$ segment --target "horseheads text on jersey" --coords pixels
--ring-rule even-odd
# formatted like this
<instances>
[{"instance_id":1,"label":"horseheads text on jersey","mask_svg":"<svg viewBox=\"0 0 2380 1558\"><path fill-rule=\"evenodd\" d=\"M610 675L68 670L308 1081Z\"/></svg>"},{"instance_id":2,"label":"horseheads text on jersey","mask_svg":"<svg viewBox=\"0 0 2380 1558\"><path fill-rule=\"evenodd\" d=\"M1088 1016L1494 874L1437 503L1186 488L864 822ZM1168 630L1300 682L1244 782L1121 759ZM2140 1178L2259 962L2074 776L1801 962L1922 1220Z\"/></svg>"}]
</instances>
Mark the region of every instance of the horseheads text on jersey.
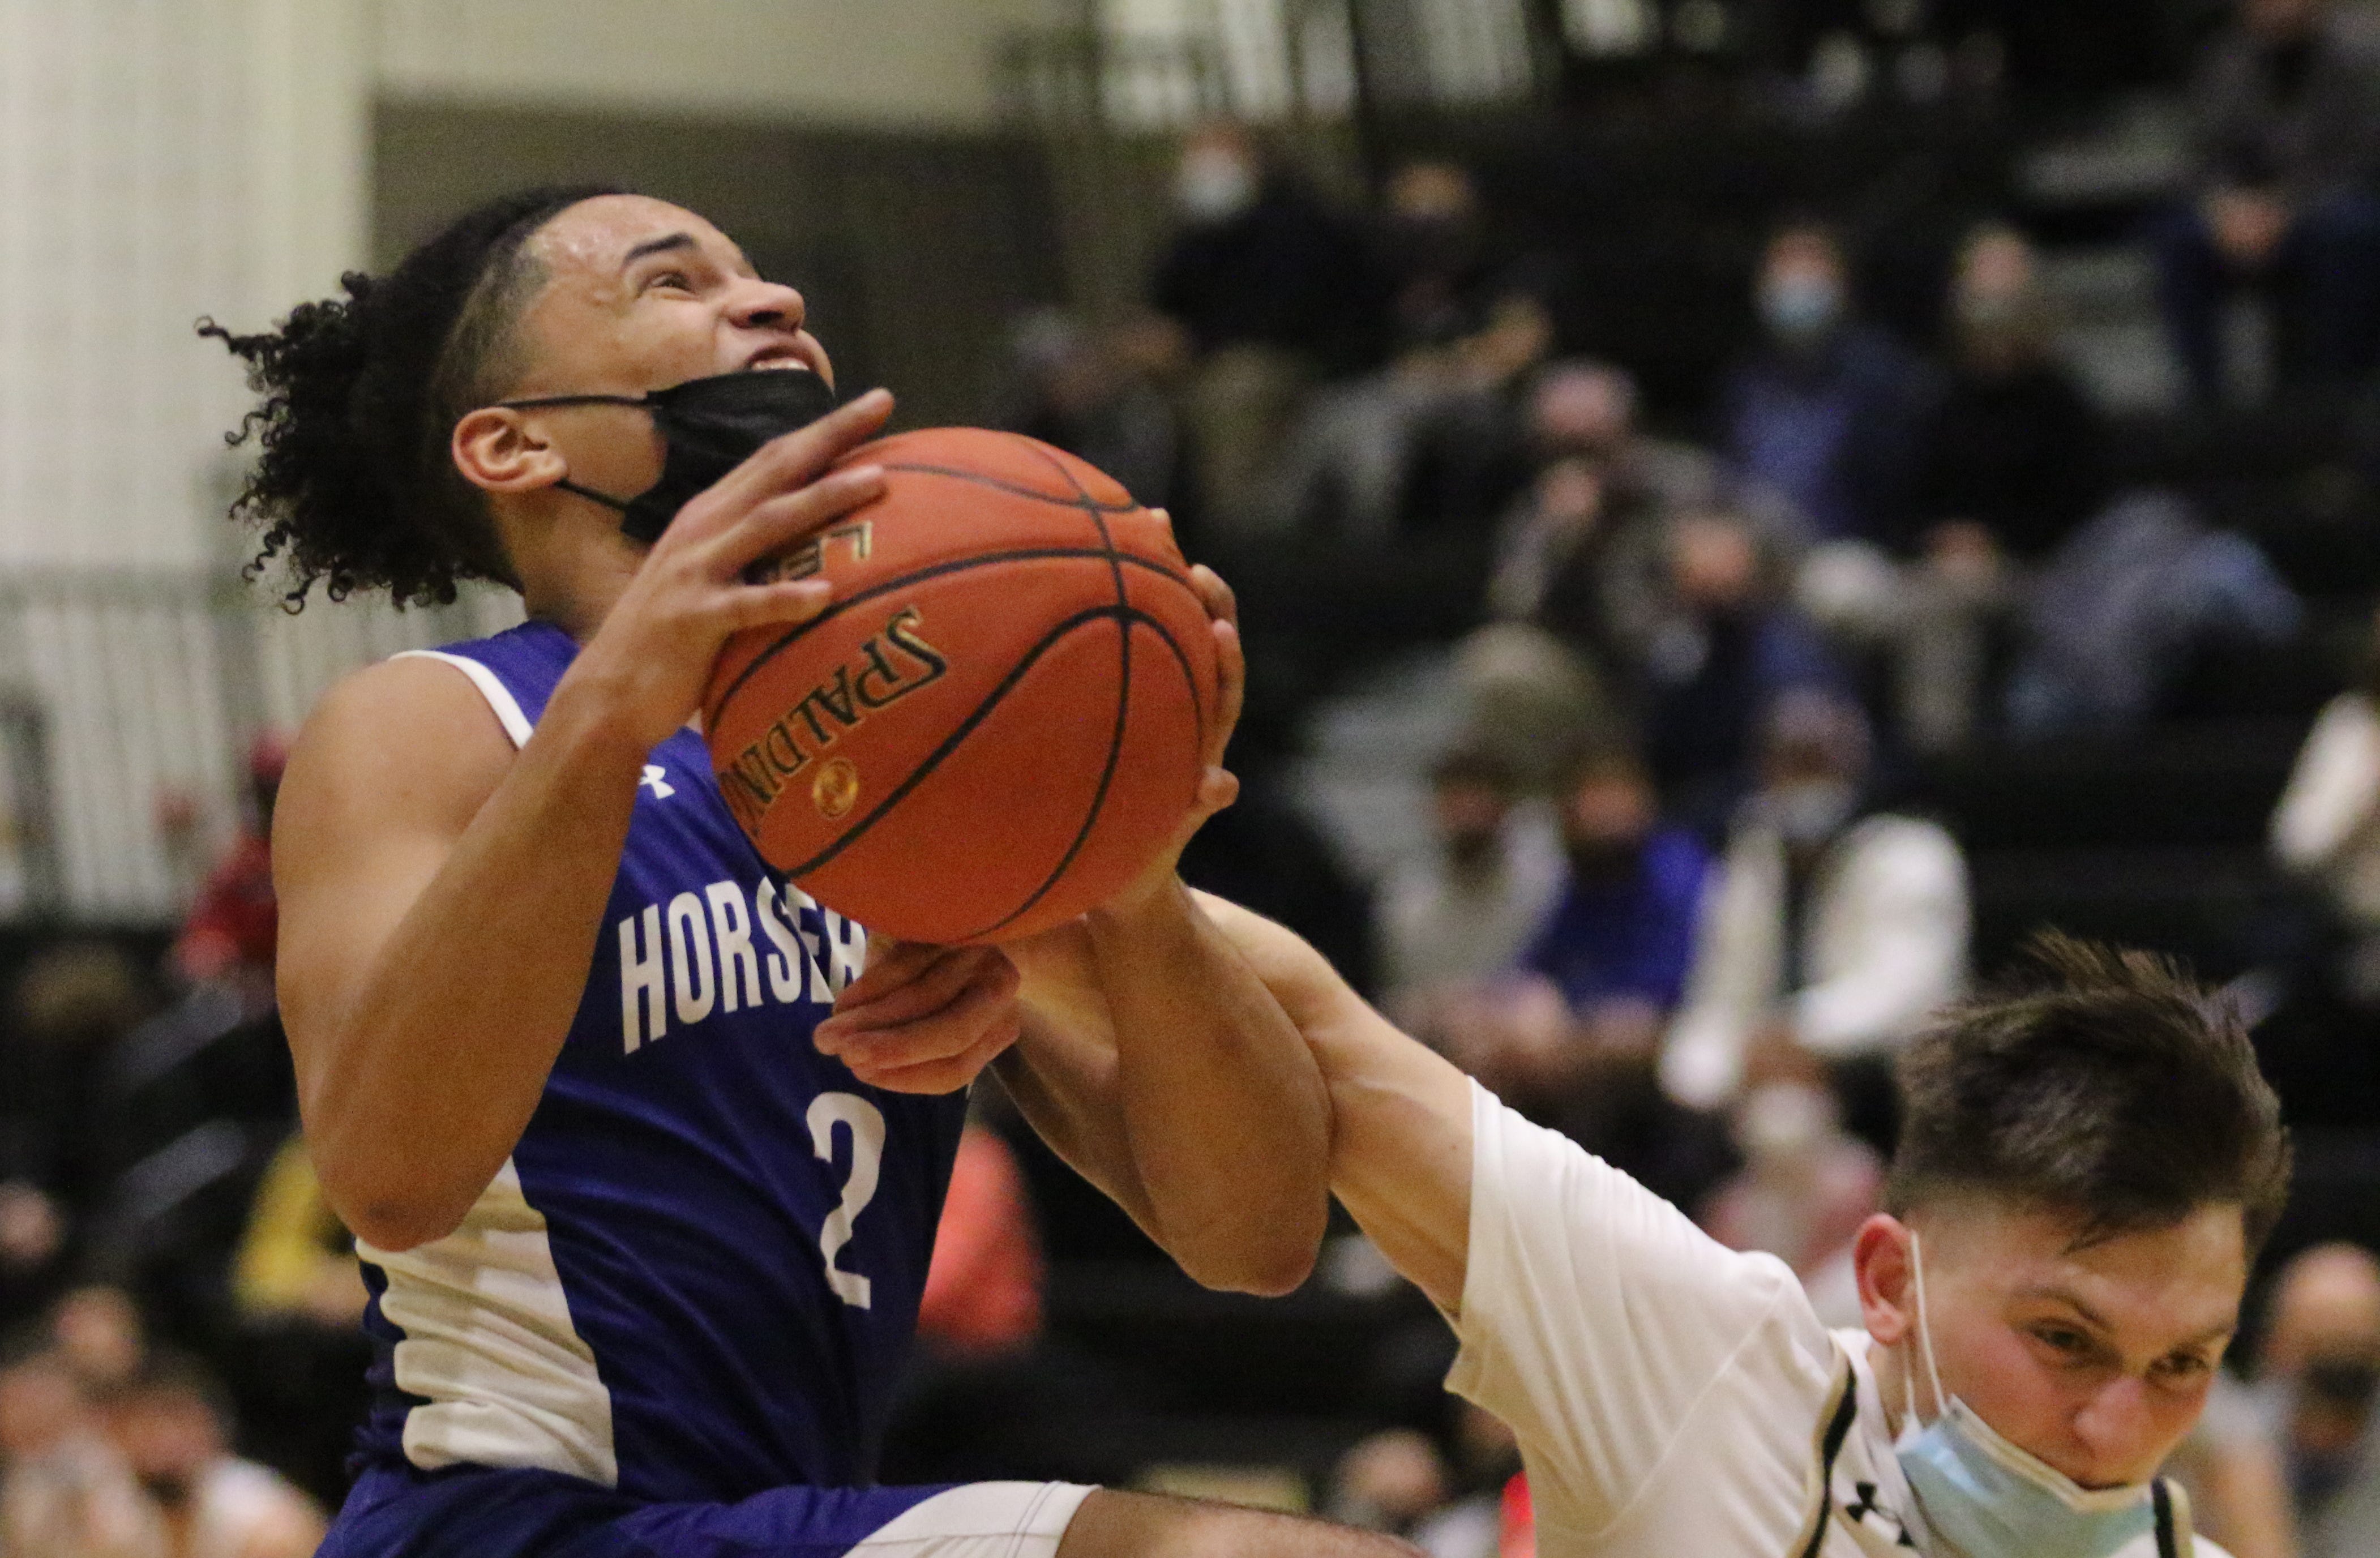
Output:
<instances>
[{"instance_id":1,"label":"horseheads text on jersey","mask_svg":"<svg viewBox=\"0 0 2380 1558\"><path fill-rule=\"evenodd\" d=\"M735 881L711 882L699 892L684 891L617 920L624 1053L666 1034L673 1013L680 1026L699 1023L717 1009L732 1014L742 1008L808 1002L827 1006L865 965L865 929L817 903L798 889L765 877L748 887Z\"/></svg>"}]
</instances>

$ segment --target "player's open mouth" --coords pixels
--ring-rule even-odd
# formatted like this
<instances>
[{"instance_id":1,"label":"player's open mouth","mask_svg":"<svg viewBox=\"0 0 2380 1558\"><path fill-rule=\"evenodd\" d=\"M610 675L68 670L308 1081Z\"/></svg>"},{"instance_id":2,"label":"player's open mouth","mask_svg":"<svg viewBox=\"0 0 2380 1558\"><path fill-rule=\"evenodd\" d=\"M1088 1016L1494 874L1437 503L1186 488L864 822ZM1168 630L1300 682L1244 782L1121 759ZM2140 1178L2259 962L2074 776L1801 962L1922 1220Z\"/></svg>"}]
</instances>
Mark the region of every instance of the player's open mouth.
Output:
<instances>
[{"instance_id":1,"label":"player's open mouth","mask_svg":"<svg viewBox=\"0 0 2380 1558\"><path fill-rule=\"evenodd\" d=\"M747 371L800 371L819 373L820 369L802 345L782 344L764 348L748 359L745 366Z\"/></svg>"}]
</instances>

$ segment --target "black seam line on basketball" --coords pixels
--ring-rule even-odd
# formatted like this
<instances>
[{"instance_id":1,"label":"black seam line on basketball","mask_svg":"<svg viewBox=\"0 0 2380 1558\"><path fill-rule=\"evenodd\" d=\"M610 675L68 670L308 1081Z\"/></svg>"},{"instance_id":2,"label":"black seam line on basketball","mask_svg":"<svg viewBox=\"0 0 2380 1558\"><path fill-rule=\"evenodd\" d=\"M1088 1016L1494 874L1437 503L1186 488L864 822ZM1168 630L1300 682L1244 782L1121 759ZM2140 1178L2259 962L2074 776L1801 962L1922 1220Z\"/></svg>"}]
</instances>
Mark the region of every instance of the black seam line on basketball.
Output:
<instances>
[{"instance_id":1,"label":"black seam line on basketball","mask_svg":"<svg viewBox=\"0 0 2380 1558\"><path fill-rule=\"evenodd\" d=\"M1118 608L1129 608L1130 603L1114 540L1100 505L1088 493L1073 471L1045 448L1030 444L1031 451L1076 491L1081 509L1090 517L1099 535L1110 566ZM1118 708L1110 762L1111 775L1120 749L1128 712L1131 662L1131 635L1128 629L1121 636ZM1107 785L1104 779L1099 795L1103 798ZM1203 727L1199 734L1203 751Z\"/></svg>"},{"instance_id":2,"label":"black seam line on basketball","mask_svg":"<svg viewBox=\"0 0 2380 1558\"><path fill-rule=\"evenodd\" d=\"M1152 566L1145 560L1116 547L1101 512L1130 512L1127 510L1102 509L1068 469L1038 447L1034 452L1061 474L1082 496L1084 507L1099 529L1111 563L1128 562L1145 567ZM1205 713L1195 674L1190 674L1185 658L1169 632L1159 627L1160 637L1183 662L1193 704L1202 757L1205 744ZM1186 578L1166 569L1158 569L1167 579L1187 588ZM1119 567L1114 576L1120 605L1127 601ZM1129 645L1127 641L1123 662L1126 674L1120 685L1129 685ZM1191 591L1204 613L1205 602L1193 588Z\"/></svg>"},{"instance_id":3,"label":"black seam line on basketball","mask_svg":"<svg viewBox=\"0 0 2380 1558\"><path fill-rule=\"evenodd\" d=\"M939 767L941 763L979 725L1047 651L1070 632L1087 623L1103 620L1150 620L1136 610L1104 606L1081 612L1059 623L1026 653L958 726L870 811L835 841L810 858L782 870L782 874L791 881L832 863Z\"/></svg>"},{"instance_id":4,"label":"black seam line on basketball","mask_svg":"<svg viewBox=\"0 0 2380 1558\"><path fill-rule=\"evenodd\" d=\"M1031 910L1047 894L1071 866L1100 816L1120 761L1129 713L1133 634L1130 620L1119 620L1119 671L1116 709L1108 751L1098 785L1076 834L1044 882L1002 921L970 934L969 939L992 934ZM1034 445L1032 451L1076 490L1082 507L1096 527L1106 550L1119 612L1130 611L1129 598L1116 556L1112 535L1097 504L1070 469L1045 450Z\"/></svg>"},{"instance_id":5,"label":"black seam line on basketball","mask_svg":"<svg viewBox=\"0 0 2380 1558\"><path fill-rule=\"evenodd\" d=\"M1110 560L1119 606L1127 603L1120 568L1113 566L1117 552L1101 504L1092 497L1073 472L1048 451L1038 446L1029 446L1033 454L1053 469L1076 493L1078 501L1073 506L1078 507L1089 517L1099 534L1101 546ZM1128 634L1124 657L1128 664L1129 648Z\"/></svg>"},{"instance_id":6,"label":"black seam line on basketball","mask_svg":"<svg viewBox=\"0 0 2380 1558\"><path fill-rule=\"evenodd\" d=\"M1116 713L1099 781L1075 835L1042 883L1003 919L969 933L966 940L988 936L1015 921L1040 902L1072 865L1100 817L1119 763L1129 712L1132 625L1129 619L1119 619L1120 658ZM1078 493L1084 508L1098 529L1106 550L1119 611L1130 611L1129 597L1124 589L1111 535L1094 501L1069 469L1038 447L1033 452L1054 469Z\"/></svg>"},{"instance_id":7,"label":"black seam line on basketball","mask_svg":"<svg viewBox=\"0 0 2380 1558\"><path fill-rule=\"evenodd\" d=\"M947 574L994 564L1047 560L1099 560L1104 554L1096 548L1038 548L978 554L931 566L871 587L856 594L836 601L819 615L791 628L742 669L715 705L722 712L750 678L777 655L812 631L832 622L846 612L882 596ZM1154 574L1196 596L1196 590L1180 576L1164 564L1125 553L1118 554L1123 562Z\"/></svg>"},{"instance_id":8,"label":"black seam line on basketball","mask_svg":"<svg viewBox=\"0 0 2380 1558\"><path fill-rule=\"evenodd\" d=\"M1104 780L1100 795L1095 798L1088 818L1065 857L1045 882L1026 903L1002 919L965 934L960 940L971 942L991 934L1004 928L1031 909L1068 869L1088 834L1103 804ZM1135 626L1147 626L1173 658L1191 694L1195 711L1199 702L1195 674L1186 655L1163 624L1135 609L1127 609L1127 615L1119 619L1123 630L1128 637Z\"/></svg>"},{"instance_id":9,"label":"black seam line on basketball","mask_svg":"<svg viewBox=\"0 0 2380 1558\"><path fill-rule=\"evenodd\" d=\"M1081 489L1080 484L1060 468L1071 484L1083 493L1083 503L979 473L958 469L904 462L883 464L880 469L892 472L936 475L979 484L1014 495L1029 498L1063 507L1083 507L1086 503L1097 505L1102 513L1125 514L1136 511L1144 505L1129 499L1122 505L1100 505Z\"/></svg>"}]
</instances>

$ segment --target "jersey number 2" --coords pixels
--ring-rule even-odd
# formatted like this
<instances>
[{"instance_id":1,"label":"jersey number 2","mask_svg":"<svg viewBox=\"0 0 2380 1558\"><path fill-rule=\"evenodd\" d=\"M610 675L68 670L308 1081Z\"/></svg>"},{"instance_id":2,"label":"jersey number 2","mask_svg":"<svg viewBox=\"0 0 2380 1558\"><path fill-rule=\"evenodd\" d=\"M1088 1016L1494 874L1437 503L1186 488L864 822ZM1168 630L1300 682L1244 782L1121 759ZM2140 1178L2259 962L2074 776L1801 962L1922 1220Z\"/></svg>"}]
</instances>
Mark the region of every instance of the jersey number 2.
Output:
<instances>
[{"instance_id":1,"label":"jersey number 2","mask_svg":"<svg viewBox=\"0 0 2380 1558\"><path fill-rule=\"evenodd\" d=\"M839 1124L848 1131L852 1144L852 1166L838 1206L824 1221L819 1235L827 1280L835 1294L850 1306L867 1309L871 1304L871 1284L868 1277L837 1268L839 1255L853 1236L855 1221L877 1193L886 1127L882 1114L872 1103L854 1094L829 1091L817 1096L806 1115L817 1158L832 1165L835 1128Z\"/></svg>"}]
</instances>

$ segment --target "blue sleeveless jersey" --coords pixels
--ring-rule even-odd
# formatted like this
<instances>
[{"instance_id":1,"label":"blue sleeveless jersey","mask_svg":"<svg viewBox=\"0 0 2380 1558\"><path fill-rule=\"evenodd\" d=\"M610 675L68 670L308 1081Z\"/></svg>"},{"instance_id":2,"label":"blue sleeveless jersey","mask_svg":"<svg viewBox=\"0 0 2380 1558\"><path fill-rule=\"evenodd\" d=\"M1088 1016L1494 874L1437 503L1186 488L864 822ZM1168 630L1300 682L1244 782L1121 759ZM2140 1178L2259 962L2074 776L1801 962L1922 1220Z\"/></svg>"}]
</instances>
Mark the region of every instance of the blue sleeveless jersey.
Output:
<instances>
[{"instance_id":1,"label":"blue sleeveless jersey","mask_svg":"<svg viewBox=\"0 0 2380 1558\"><path fill-rule=\"evenodd\" d=\"M864 956L865 932L779 881L754 852L720 798L703 741L680 731L650 753L579 1008L534 1115L505 1167L454 1235L400 1255L359 1245L372 1299L365 1323L379 1345L375 1404L360 1438L366 1462L428 1472L454 1466L538 1467L656 1501L733 1501L787 1483L844 1488L870 1484L893 1388L910 1342L965 1110L964 1095L921 1098L878 1091L813 1048L812 1030ZM537 623L439 652L476 682L516 742L523 741L577 650L558 627Z\"/></svg>"}]
</instances>

